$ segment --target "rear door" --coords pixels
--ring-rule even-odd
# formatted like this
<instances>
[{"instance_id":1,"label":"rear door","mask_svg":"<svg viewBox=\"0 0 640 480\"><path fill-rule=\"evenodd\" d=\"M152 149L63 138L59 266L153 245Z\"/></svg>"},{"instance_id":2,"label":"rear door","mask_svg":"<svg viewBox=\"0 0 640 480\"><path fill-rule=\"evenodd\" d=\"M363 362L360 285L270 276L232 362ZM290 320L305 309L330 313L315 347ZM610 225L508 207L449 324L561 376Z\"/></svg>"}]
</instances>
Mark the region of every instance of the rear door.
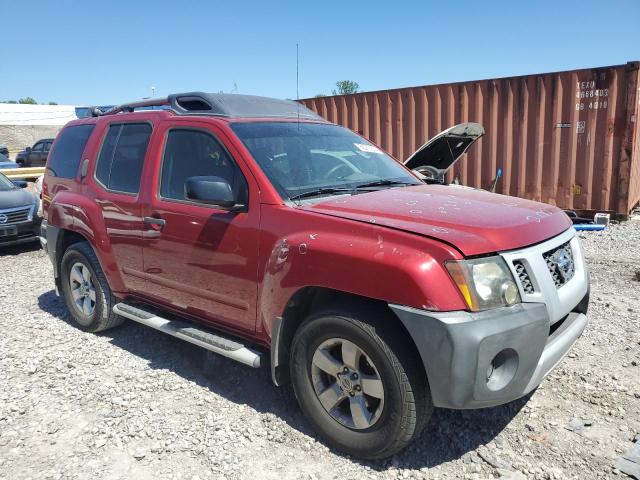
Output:
<instances>
[{"instance_id":1,"label":"rear door","mask_svg":"<svg viewBox=\"0 0 640 480\"><path fill-rule=\"evenodd\" d=\"M27 156L27 160L25 166L28 167L36 167L44 165L43 159L44 153L44 142L37 142L33 147Z\"/></svg>"},{"instance_id":2,"label":"rear door","mask_svg":"<svg viewBox=\"0 0 640 480\"><path fill-rule=\"evenodd\" d=\"M162 125L163 148L152 184L151 198L142 215L150 220L145 226L144 267L147 283L147 293L156 301L171 305L173 309L237 330L253 332L256 327L256 317L259 209L258 188L246 167L241 168L237 161L237 154L225 139L223 132L210 123L191 119L180 119ZM238 201L248 206L245 211L234 212L217 207L185 199L185 182L190 176L222 176L229 181Z\"/></svg>"},{"instance_id":3,"label":"rear door","mask_svg":"<svg viewBox=\"0 0 640 480\"><path fill-rule=\"evenodd\" d=\"M140 293L144 291L145 284L142 259L142 208L140 202L140 187L144 164L153 128L152 121L140 119L121 121L115 117L113 121L101 125L101 147L94 162L92 182L95 193L95 202L101 210L104 222L116 263L113 267L118 269L127 291Z\"/></svg>"}]
</instances>

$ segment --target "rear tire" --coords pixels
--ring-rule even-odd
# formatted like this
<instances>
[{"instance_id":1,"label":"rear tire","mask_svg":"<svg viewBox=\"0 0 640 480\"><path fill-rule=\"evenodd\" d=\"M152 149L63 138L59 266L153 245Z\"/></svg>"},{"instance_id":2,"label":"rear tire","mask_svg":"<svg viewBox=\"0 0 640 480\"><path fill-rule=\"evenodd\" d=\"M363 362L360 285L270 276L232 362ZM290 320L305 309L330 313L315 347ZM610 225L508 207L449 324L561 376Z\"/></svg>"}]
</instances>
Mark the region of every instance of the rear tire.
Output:
<instances>
[{"instance_id":1,"label":"rear tire","mask_svg":"<svg viewBox=\"0 0 640 480\"><path fill-rule=\"evenodd\" d=\"M99 332L123 324L124 318L112 312L112 308L118 302L112 294L97 257L88 242L80 242L70 246L65 252L61 264L61 280L62 290L68 310L80 329L87 332Z\"/></svg>"},{"instance_id":2,"label":"rear tire","mask_svg":"<svg viewBox=\"0 0 640 480\"><path fill-rule=\"evenodd\" d=\"M320 312L309 316L297 331L292 343L290 365L293 388L302 410L318 432L335 448L362 459L377 460L391 456L409 444L421 431L431 416L433 407L426 376L419 356L405 331L398 328L397 319L376 309L365 306Z\"/></svg>"}]
</instances>

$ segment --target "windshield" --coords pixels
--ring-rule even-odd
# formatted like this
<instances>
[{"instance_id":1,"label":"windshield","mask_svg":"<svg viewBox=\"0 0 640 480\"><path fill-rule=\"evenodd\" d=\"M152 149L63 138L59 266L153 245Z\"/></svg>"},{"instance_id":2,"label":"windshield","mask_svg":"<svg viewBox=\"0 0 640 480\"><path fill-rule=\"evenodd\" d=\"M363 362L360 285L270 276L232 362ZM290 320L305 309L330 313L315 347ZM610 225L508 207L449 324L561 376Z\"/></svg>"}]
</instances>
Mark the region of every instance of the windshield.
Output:
<instances>
[{"instance_id":1,"label":"windshield","mask_svg":"<svg viewBox=\"0 0 640 480\"><path fill-rule=\"evenodd\" d=\"M279 193L284 198L302 198L316 192L320 195L343 193L371 184L383 183L378 188L389 188L398 184L421 184L418 180L397 162L363 138L342 127L326 124L287 122L248 122L231 124L231 127L245 145Z\"/></svg>"},{"instance_id":2,"label":"windshield","mask_svg":"<svg viewBox=\"0 0 640 480\"><path fill-rule=\"evenodd\" d=\"M11 190L17 188L14 183L9 180L4 174L0 173L0 191L4 191Z\"/></svg>"}]
</instances>

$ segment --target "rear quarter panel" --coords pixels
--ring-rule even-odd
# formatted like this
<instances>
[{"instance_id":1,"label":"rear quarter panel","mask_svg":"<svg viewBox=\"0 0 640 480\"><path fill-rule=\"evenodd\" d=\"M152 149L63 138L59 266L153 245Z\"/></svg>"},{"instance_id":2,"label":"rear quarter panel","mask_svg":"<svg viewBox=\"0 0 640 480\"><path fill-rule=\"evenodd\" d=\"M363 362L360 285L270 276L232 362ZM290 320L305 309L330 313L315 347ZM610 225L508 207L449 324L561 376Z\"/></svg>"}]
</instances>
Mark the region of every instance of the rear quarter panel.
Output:
<instances>
[{"instance_id":1,"label":"rear quarter panel","mask_svg":"<svg viewBox=\"0 0 640 480\"><path fill-rule=\"evenodd\" d=\"M110 240L106 230L101 211L99 207L92 198L70 190L62 190L56 194L49 208L49 223L54 226L78 233L90 243L96 253L111 288L117 294L125 291L123 281L112 249Z\"/></svg>"}]
</instances>

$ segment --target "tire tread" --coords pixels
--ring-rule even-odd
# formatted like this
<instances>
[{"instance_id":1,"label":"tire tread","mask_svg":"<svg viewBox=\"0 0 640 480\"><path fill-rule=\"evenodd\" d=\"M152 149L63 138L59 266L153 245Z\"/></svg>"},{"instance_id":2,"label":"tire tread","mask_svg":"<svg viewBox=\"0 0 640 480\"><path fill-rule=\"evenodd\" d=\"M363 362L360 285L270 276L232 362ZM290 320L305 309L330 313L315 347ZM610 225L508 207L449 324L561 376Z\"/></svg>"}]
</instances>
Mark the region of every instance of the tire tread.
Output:
<instances>
[{"instance_id":1,"label":"tire tread","mask_svg":"<svg viewBox=\"0 0 640 480\"><path fill-rule=\"evenodd\" d=\"M357 456L370 460L377 460L389 457L406 447L413 439L419 435L430 418L433 410L433 406L426 376L418 352L413 348L408 348L408 342L413 342L405 331L397 328L397 319L391 318L381 318L380 309L373 309L369 305L357 303L348 304L314 311L302 324L299 331L303 329L306 324L327 316L336 317L357 327L373 339L389 360L399 384L403 403L399 434L388 443L383 449L365 454L361 453Z\"/></svg>"},{"instance_id":2,"label":"tire tread","mask_svg":"<svg viewBox=\"0 0 640 480\"><path fill-rule=\"evenodd\" d=\"M116 298L112 293L97 256L88 242L85 241L72 244L67 249L64 254L63 260L70 252L74 251L84 256L91 266L96 276L96 280L100 287L95 293L102 296L103 307L101 313L101 318L93 324L87 327L80 325L80 328L86 331L96 333L119 326L124 322L125 318L113 313L113 306L118 302Z\"/></svg>"}]
</instances>

